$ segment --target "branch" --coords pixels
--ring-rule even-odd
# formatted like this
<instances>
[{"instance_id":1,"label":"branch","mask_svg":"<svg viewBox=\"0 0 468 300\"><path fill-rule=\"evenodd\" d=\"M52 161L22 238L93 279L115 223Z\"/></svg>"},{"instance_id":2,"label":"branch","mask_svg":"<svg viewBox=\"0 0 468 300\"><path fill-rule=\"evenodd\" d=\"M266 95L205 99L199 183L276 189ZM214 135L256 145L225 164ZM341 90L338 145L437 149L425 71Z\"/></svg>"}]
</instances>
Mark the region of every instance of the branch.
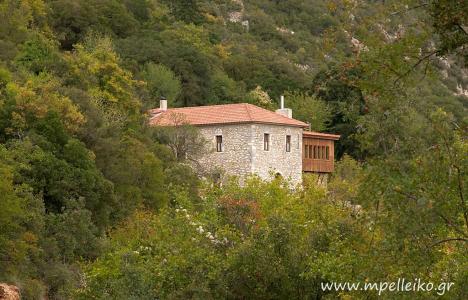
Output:
<instances>
[{"instance_id":1,"label":"branch","mask_svg":"<svg viewBox=\"0 0 468 300\"><path fill-rule=\"evenodd\" d=\"M428 69L430 62L431 61L427 61L425 65L424 71L424 75L423 75L422 79L425 79L427 74Z\"/></svg>"},{"instance_id":2,"label":"branch","mask_svg":"<svg viewBox=\"0 0 468 300\"><path fill-rule=\"evenodd\" d=\"M424 61L428 59L432 56L437 53L437 51L433 51L418 60L412 67L396 79L393 84L396 85L401 79L405 77L410 73Z\"/></svg>"},{"instance_id":3,"label":"branch","mask_svg":"<svg viewBox=\"0 0 468 300\"><path fill-rule=\"evenodd\" d=\"M451 222L450 220L440 213L436 212L435 214L444 220L445 223L454 230L466 238L468 238L468 235Z\"/></svg>"},{"instance_id":4,"label":"branch","mask_svg":"<svg viewBox=\"0 0 468 300\"><path fill-rule=\"evenodd\" d=\"M416 196L409 193L407 193L403 191L397 189L393 189L393 191L394 191L405 196L410 199L414 201L416 201L419 199Z\"/></svg>"},{"instance_id":5,"label":"branch","mask_svg":"<svg viewBox=\"0 0 468 300\"><path fill-rule=\"evenodd\" d=\"M442 131L436 128L437 131L441 136L447 151L450 161L451 166L455 168L457 171L457 176L458 190L460 198L460 205L463 211L463 216L465 221L465 225L468 229L468 211L464 197L463 190L463 180L461 177L461 171L459 167L454 163L454 158L451 149L447 140L447 139Z\"/></svg>"},{"instance_id":6,"label":"branch","mask_svg":"<svg viewBox=\"0 0 468 300\"><path fill-rule=\"evenodd\" d=\"M377 220L379 216L380 210L380 199L381 198L377 199L376 208L374 219L375 223L373 224L377 224ZM369 245L369 248L372 248L373 246L374 240L376 233L375 226L373 226L372 235ZM384 193L385 194L386 190Z\"/></svg>"},{"instance_id":7,"label":"branch","mask_svg":"<svg viewBox=\"0 0 468 300\"><path fill-rule=\"evenodd\" d=\"M461 177L461 173L460 169L457 165L453 164L453 166L457 171L457 176L458 190L460 198L460 201L463 211L465 222L466 227L468 228L468 210L466 206L466 202L464 198L463 189L463 180Z\"/></svg>"},{"instance_id":8,"label":"branch","mask_svg":"<svg viewBox=\"0 0 468 300\"><path fill-rule=\"evenodd\" d=\"M467 238L468 238L468 236L465 232L458 228L447 218L440 213L436 212L435 213L436 215L443 219L446 224L454 230L463 236ZM416 201L419 199L414 195L400 190L394 189L392 189L396 192L414 201Z\"/></svg>"},{"instance_id":9,"label":"branch","mask_svg":"<svg viewBox=\"0 0 468 300\"><path fill-rule=\"evenodd\" d=\"M461 25L457 23L456 26L466 35L468 35L468 33L463 27L462 25L461 27Z\"/></svg>"},{"instance_id":10,"label":"branch","mask_svg":"<svg viewBox=\"0 0 468 300\"><path fill-rule=\"evenodd\" d=\"M408 9L399 10L401 11L394 12L390 14L392 16L397 15L403 13L409 12L409 11L423 7L429 5L428 1L427 3L422 3L422 4L407 8Z\"/></svg>"},{"instance_id":11,"label":"branch","mask_svg":"<svg viewBox=\"0 0 468 300\"><path fill-rule=\"evenodd\" d=\"M431 248L440 244L453 241L457 241L468 242L468 239L464 238L447 238L449 239L444 239L435 243L434 243L430 246L429 247Z\"/></svg>"},{"instance_id":12,"label":"branch","mask_svg":"<svg viewBox=\"0 0 468 300\"><path fill-rule=\"evenodd\" d=\"M399 77L404 76L392 68L389 64L385 63L381 64L393 73Z\"/></svg>"}]
</instances>

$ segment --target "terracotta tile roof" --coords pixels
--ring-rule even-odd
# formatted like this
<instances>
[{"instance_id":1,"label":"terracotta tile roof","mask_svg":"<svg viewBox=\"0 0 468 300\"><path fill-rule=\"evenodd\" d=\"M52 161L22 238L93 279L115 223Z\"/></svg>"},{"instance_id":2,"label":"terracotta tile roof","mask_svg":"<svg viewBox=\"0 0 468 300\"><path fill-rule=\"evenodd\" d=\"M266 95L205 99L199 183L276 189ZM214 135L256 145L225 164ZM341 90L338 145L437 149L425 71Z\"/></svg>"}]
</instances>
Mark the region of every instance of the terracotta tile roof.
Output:
<instances>
[{"instance_id":1,"label":"terracotta tile roof","mask_svg":"<svg viewBox=\"0 0 468 300\"><path fill-rule=\"evenodd\" d=\"M317 138L333 140L338 140L340 137L340 135L331 134L325 133L316 132L312 131L303 131L303 136L306 137Z\"/></svg>"},{"instance_id":2,"label":"terracotta tile roof","mask_svg":"<svg viewBox=\"0 0 468 300\"><path fill-rule=\"evenodd\" d=\"M308 127L308 124L276 113L256 106L251 104L243 103L232 104L205 106L178 108L171 108L165 111L158 109L149 110L150 118L150 125L159 126L171 126L179 122L178 120L182 119L184 123L198 126L216 124L249 123L260 123L286 125L298 127Z\"/></svg>"}]
</instances>

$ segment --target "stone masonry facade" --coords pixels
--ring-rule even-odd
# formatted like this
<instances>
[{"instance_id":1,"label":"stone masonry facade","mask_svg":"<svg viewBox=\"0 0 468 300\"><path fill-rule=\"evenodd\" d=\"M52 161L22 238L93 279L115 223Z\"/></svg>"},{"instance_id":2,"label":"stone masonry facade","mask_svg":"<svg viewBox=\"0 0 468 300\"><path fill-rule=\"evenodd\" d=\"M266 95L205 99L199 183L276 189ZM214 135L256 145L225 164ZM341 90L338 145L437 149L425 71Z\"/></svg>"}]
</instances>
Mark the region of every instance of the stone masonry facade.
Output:
<instances>
[{"instance_id":1,"label":"stone masonry facade","mask_svg":"<svg viewBox=\"0 0 468 300\"><path fill-rule=\"evenodd\" d=\"M207 171L219 169L224 171L226 175L233 175L241 178L251 174L256 174L263 179L270 180L277 174L289 180L293 185L302 183L302 128L285 125L274 125L254 123L247 123L243 124L222 124L198 126L203 137L207 140L210 150L199 161L200 165ZM216 136L222 136L222 152L216 152ZM264 150L264 134L269 134L269 151ZM290 151L286 152L286 136L290 136Z\"/></svg>"}]
</instances>

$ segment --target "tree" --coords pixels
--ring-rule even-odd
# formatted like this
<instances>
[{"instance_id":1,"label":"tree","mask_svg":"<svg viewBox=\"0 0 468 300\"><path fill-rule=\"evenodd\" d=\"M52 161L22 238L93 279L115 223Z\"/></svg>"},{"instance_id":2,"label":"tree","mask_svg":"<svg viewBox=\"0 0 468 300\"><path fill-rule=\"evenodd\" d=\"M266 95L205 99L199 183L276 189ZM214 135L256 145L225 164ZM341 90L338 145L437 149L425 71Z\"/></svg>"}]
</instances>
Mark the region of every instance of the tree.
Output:
<instances>
[{"instance_id":1,"label":"tree","mask_svg":"<svg viewBox=\"0 0 468 300\"><path fill-rule=\"evenodd\" d=\"M31 267L30 259L37 255L39 245L37 243L44 225L41 216L43 212L43 207L39 198L32 195L30 188L26 185L15 185L13 180L14 172L13 161L7 149L2 145L0 145L0 190L1 194L0 199L0 224L2 224L0 231L0 266L3 271L0 276L0 280L7 280L15 276L23 277L22 271Z\"/></svg>"},{"instance_id":2,"label":"tree","mask_svg":"<svg viewBox=\"0 0 468 300\"><path fill-rule=\"evenodd\" d=\"M146 82L146 86L148 91L148 97L145 107L149 109L150 108L158 107L159 103L159 99L163 96L169 99L169 106L172 106L176 101L181 92L181 83L178 77L168 68L163 65L158 65L153 63L149 63L145 65L145 66L140 76Z\"/></svg>"},{"instance_id":3,"label":"tree","mask_svg":"<svg viewBox=\"0 0 468 300\"><path fill-rule=\"evenodd\" d=\"M131 73L120 66L117 54L113 51L111 39L98 36L89 35L84 45L79 44L75 46L76 50L70 55L67 58L70 68L70 83L75 84L88 92L91 97L92 104L98 109L103 116L103 120L108 124L116 124L122 127L125 123L133 121L139 117L140 103L134 95L134 90L136 83Z\"/></svg>"},{"instance_id":4,"label":"tree","mask_svg":"<svg viewBox=\"0 0 468 300\"><path fill-rule=\"evenodd\" d=\"M325 102L317 99L310 95L298 92L285 92L286 106L293 110L293 117L309 124L310 124L312 130L317 131L322 131L326 129L329 124L331 117L330 109Z\"/></svg>"},{"instance_id":5,"label":"tree","mask_svg":"<svg viewBox=\"0 0 468 300\"><path fill-rule=\"evenodd\" d=\"M27 40L28 37L35 34L31 29L34 29L47 31L47 26L45 21L46 9L44 2L41 0L25 0L17 1L9 0L7 1L3 1L0 5L0 59L7 61L13 59L15 56L20 44Z\"/></svg>"},{"instance_id":6,"label":"tree","mask_svg":"<svg viewBox=\"0 0 468 300\"><path fill-rule=\"evenodd\" d=\"M61 68L64 63L61 56L58 53L57 46L53 40L49 40L40 34L38 33L27 40L24 43L14 59L16 65L27 69L37 75L42 72L45 72Z\"/></svg>"},{"instance_id":7,"label":"tree","mask_svg":"<svg viewBox=\"0 0 468 300\"><path fill-rule=\"evenodd\" d=\"M74 105L70 99L57 91L60 84L59 80L46 72L39 75L27 75L25 84L21 84L14 82L7 82L5 86L5 97L4 103L0 108L0 112L3 116L0 125L0 135L4 141L9 138L21 138L32 127L31 125L39 119L46 117L49 114L56 114L64 120L62 124L69 133L75 133L84 121L84 117L76 105Z\"/></svg>"},{"instance_id":8,"label":"tree","mask_svg":"<svg viewBox=\"0 0 468 300\"><path fill-rule=\"evenodd\" d=\"M110 294L114 298L128 297L149 298L183 297L224 298L232 299L245 298L281 298L314 299L321 296L320 281L349 278L360 261L352 257L358 249L358 245L366 240L360 228L346 210L325 200L325 190L312 184L302 192L292 191L281 178L269 183L251 177L242 188L235 181L221 189L209 187L202 191L204 201L192 204L185 193L179 193L175 200L174 207L167 208L157 215L142 211L136 213L121 228L111 232L111 245L106 255L86 267L86 285L78 292L81 298ZM346 264L348 272L340 268L340 264Z\"/></svg>"},{"instance_id":9,"label":"tree","mask_svg":"<svg viewBox=\"0 0 468 300\"><path fill-rule=\"evenodd\" d=\"M146 141L139 139L137 135L130 132L117 139L108 139L99 146L98 153L106 154L98 163L105 176L113 182L115 189L118 203L114 208L114 217L116 221L126 217L137 208L144 207L154 210L164 207L167 201L167 192L162 163L148 145L152 145Z\"/></svg>"},{"instance_id":10,"label":"tree","mask_svg":"<svg viewBox=\"0 0 468 300\"><path fill-rule=\"evenodd\" d=\"M268 93L263 90L262 90L261 86L257 86L254 90L250 91L249 95L248 95L251 99L253 103L252 104L269 109L270 109L274 106L273 102Z\"/></svg>"},{"instance_id":11,"label":"tree","mask_svg":"<svg viewBox=\"0 0 468 300\"><path fill-rule=\"evenodd\" d=\"M134 31L137 25L136 20L121 1L111 0L100 1L94 0L89 1L85 0L66 1L62 0L55 0L50 2L51 11L49 15L49 22L59 37L61 48L67 50L72 50L75 44L83 41L86 35L94 31L113 36L125 37Z\"/></svg>"},{"instance_id":12,"label":"tree","mask_svg":"<svg viewBox=\"0 0 468 300\"><path fill-rule=\"evenodd\" d=\"M190 23L199 24L203 19L200 11L198 5L199 0L179 0L171 1L163 0L169 7L173 16L177 19L182 21L186 23Z\"/></svg>"},{"instance_id":13,"label":"tree","mask_svg":"<svg viewBox=\"0 0 468 300\"><path fill-rule=\"evenodd\" d=\"M366 114L367 108L363 93L359 86L354 83L361 75L360 69L329 69L331 70L319 72L314 79L314 95L325 103L332 116L327 126L328 131L342 135L336 146L338 159L345 153L357 158L363 158L364 156L360 149L359 143L353 135L358 131L358 120L360 116Z\"/></svg>"},{"instance_id":14,"label":"tree","mask_svg":"<svg viewBox=\"0 0 468 300\"><path fill-rule=\"evenodd\" d=\"M162 127L155 129L156 136L162 143L167 145L171 149L174 156L177 161L187 161L196 162L199 157L207 151L207 142L200 134L197 128L188 124L185 119L184 115L175 113L173 113L169 116L172 126Z\"/></svg>"}]
</instances>

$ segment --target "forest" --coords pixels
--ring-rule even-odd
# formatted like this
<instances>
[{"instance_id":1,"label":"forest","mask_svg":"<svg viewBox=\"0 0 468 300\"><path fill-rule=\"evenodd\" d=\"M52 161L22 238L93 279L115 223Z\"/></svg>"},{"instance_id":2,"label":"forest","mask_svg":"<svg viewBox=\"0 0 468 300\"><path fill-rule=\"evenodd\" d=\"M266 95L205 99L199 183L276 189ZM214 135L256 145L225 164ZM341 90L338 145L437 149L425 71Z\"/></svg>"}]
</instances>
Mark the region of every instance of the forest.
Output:
<instances>
[{"instance_id":1,"label":"forest","mask_svg":"<svg viewBox=\"0 0 468 300\"><path fill-rule=\"evenodd\" d=\"M112 0L0 0L0 281L18 287L24 299L468 299L468 2L463 0ZM172 107L248 102L274 111L282 94L297 119L310 123L312 130L342 135L336 147L336 169L325 188L312 175L304 177L303 188L292 188L284 178L266 182L253 175L241 186L235 177L220 187L208 177L203 178L188 166L184 155L175 155L157 128L148 126L147 110L157 107L163 95ZM437 290L421 292L324 291L320 284L334 282L386 282L400 279L454 283L442 296Z\"/></svg>"}]
</instances>

